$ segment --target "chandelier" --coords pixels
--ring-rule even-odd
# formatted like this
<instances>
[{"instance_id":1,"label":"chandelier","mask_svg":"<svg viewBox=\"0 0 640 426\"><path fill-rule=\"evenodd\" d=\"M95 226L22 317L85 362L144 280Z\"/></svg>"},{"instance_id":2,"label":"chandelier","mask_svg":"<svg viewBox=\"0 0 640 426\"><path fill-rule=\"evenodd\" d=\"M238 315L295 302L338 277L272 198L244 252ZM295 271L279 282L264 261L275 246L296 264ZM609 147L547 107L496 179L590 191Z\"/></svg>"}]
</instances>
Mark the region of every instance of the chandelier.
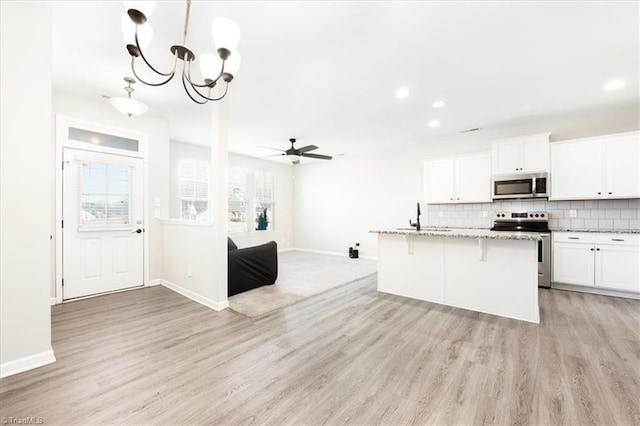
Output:
<instances>
[{"instance_id":1,"label":"chandelier","mask_svg":"<svg viewBox=\"0 0 640 426\"><path fill-rule=\"evenodd\" d=\"M191 0L186 0L186 11L182 45L174 45L169 48L174 59L173 68L168 72L163 72L152 66L143 53L143 48L147 46L151 39L153 31L146 19L155 7L155 1L144 1L124 2L127 9L127 16L123 16L122 22L122 29L126 42L133 38L135 44L127 44L126 48L131 56L131 65L132 71L137 80L149 86L162 86L172 80L178 70L178 62L181 61L183 87L191 100L199 104L221 100L226 95L229 84L237 73L240 63L241 56L236 50L240 36L240 30L234 22L226 18L220 17L213 20L212 27L213 41L217 49L217 54L205 53L200 56L200 67L204 81L200 83L194 82L191 75L191 67L196 58L195 54L186 46ZM136 62L138 58L142 59L147 68L160 77L160 81L154 82L146 81L136 72ZM223 93L218 97L211 97L211 91L220 80L225 83Z\"/></svg>"}]
</instances>

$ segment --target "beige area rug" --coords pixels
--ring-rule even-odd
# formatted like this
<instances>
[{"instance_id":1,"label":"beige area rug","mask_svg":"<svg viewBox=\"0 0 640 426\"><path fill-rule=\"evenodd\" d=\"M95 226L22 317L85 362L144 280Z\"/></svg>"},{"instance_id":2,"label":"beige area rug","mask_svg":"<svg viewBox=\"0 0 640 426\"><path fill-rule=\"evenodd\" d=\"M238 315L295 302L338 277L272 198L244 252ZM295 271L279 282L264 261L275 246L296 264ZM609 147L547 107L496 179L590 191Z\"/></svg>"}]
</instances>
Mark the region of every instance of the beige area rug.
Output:
<instances>
[{"instance_id":1,"label":"beige area rug","mask_svg":"<svg viewBox=\"0 0 640 426\"><path fill-rule=\"evenodd\" d=\"M352 259L345 257L296 251L283 252L278 254L279 270L278 279L274 285L265 286L229 297L229 307L233 310L249 317L258 317L270 312L293 304L310 297L375 273L377 269L377 261L362 259Z\"/></svg>"}]
</instances>

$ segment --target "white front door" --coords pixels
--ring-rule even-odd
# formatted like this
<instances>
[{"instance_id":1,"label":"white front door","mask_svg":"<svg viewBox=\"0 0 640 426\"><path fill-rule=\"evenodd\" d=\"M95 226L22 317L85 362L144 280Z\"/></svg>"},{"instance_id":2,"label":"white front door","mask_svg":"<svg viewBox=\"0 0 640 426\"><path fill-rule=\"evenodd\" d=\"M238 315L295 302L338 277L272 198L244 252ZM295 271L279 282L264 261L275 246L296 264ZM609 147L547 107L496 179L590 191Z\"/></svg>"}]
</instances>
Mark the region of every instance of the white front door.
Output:
<instances>
[{"instance_id":1,"label":"white front door","mask_svg":"<svg viewBox=\"0 0 640 426\"><path fill-rule=\"evenodd\" d=\"M64 165L63 174L63 300L128 288L143 286L144 243L143 204L143 159L65 148L63 152Z\"/></svg>"}]
</instances>

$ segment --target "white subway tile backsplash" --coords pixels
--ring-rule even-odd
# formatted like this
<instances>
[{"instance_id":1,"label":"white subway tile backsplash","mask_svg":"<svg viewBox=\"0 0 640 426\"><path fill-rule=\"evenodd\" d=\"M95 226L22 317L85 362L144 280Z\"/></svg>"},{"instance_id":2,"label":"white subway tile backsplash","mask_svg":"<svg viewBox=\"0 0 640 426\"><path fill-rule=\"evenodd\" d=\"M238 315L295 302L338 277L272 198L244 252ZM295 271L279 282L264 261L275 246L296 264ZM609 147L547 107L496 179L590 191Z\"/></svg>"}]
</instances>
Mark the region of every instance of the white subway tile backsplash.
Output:
<instances>
[{"instance_id":1,"label":"white subway tile backsplash","mask_svg":"<svg viewBox=\"0 0 640 426\"><path fill-rule=\"evenodd\" d=\"M605 215L606 218L609 219L620 219L621 215L621 213L620 209L607 209Z\"/></svg>"},{"instance_id":2,"label":"white subway tile backsplash","mask_svg":"<svg viewBox=\"0 0 640 426\"><path fill-rule=\"evenodd\" d=\"M553 229L640 229L640 199L633 200L602 200L550 201L540 200L530 201L513 200L499 201L492 203L446 204L426 206L425 213L429 226L469 227L479 227L490 228L493 224L495 211L508 211L545 210L550 212L549 226ZM569 210L577 210L577 218L569 218ZM483 216L484 211L488 211L488 217Z\"/></svg>"},{"instance_id":3,"label":"white subway tile backsplash","mask_svg":"<svg viewBox=\"0 0 640 426\"><path fill-rule=\"evenodd\" d=\"M613 229L613 219L599 219L599 221L598 225L599 229Z\"/></svg>"},{"instance_id":4,"label":"white subway tile backsplash","mask_svg":"<svg viewBox=\"0 0 640 426\"><path fill-rule=\"evenodd\" d=\"M569 221L571 221L570 225L572 229L584 229L585 225L584 219L572 219Z\"/></svg>"},{"instance_id":5,"label":"white subway tile backsplash","mask_svg":"<svg viewBox=\"0 0 640 426\"><path fill-rule=\"evenodd\" d=\"M614 229L629 229L629 220L627 219L615 219L614 222Z\"/></svg>"},{"instance_id":6,"label":"white subway tile backsplash","mask_svg":"<svg viewBox=\"0 0 640 426\"><path fill-rule=\"evenodd\" d=\"M588 219L591 218L591 210L578 210L578 218L584 219Z\"/></svg>"},{"instance_id":7,"label":"white subway tile backsplash","mask_svg":"<svg viewBox=\"0 0 640 426\"><path fill-rule=\"evenodd\" d=\"M598 229L598 219L585 219L584 222L584 229Z\"/></svg>"},{"instance_id":8,"label":"white subway tile backsplash","mask_svg":"<svg viewBox=\"0 0 640 426\"><path fill-rule=\"evenodd\" d=\"M621 209L621 216L619 216L623 219L635 219L637 216L637 210L639 209Z\"/></svg>"}]
</instances>

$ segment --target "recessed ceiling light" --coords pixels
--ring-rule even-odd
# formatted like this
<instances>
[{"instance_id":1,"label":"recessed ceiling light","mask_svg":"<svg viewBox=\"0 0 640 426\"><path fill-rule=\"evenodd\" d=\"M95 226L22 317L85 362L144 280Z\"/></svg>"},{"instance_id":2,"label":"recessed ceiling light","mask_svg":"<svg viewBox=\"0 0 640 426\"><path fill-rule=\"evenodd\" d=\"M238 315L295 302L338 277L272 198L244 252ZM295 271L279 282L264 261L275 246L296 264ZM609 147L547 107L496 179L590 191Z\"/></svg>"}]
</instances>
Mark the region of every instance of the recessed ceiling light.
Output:
<instances>
[{"instance_id":1,"label":"recessed ceiling light","mask_svg":"<svg viewBox=\"0 0 640 426\"><path fill-rule=\"evenodd\" d=\"M434 108L440 108L444 107L446 103L444 101L440 100L437 101L432 104L433 109Z\"/></svg>"},{"instance_id":2,"label":"recessed ceiling light","mask_svg":"<svg viewBox=\"0 0 640 426\"><path fill-rule=\"evenodd\" d=\"M438 120L431 120L428 124L428 126L433 128L438 127L440 123L439 122Z\"/></svg>"},{"instance_id":3,"label":"recessed ceiling light","mask_svg":"<svg viewBox=\"0 0 640 426\"><path fill-rule=\"evenodd\" d=\"M408 97L410 93L408 88L404 87L401 87L397 89L395 94L398 99L408 98L406 97Z\"/></svg>"},{"instance_id":4,"label":"recessed ceiling light","mask_svg":"<svg viewBox=\"0 0 640 426\"><path fill-rule=\"evenodd\" d=\"M616 79L616 80L609 81L609 82L605 84L604 89L607 90L617 90L623 88L626 84L625 80L620 79Z\"/></svg>"}]
</instances>

